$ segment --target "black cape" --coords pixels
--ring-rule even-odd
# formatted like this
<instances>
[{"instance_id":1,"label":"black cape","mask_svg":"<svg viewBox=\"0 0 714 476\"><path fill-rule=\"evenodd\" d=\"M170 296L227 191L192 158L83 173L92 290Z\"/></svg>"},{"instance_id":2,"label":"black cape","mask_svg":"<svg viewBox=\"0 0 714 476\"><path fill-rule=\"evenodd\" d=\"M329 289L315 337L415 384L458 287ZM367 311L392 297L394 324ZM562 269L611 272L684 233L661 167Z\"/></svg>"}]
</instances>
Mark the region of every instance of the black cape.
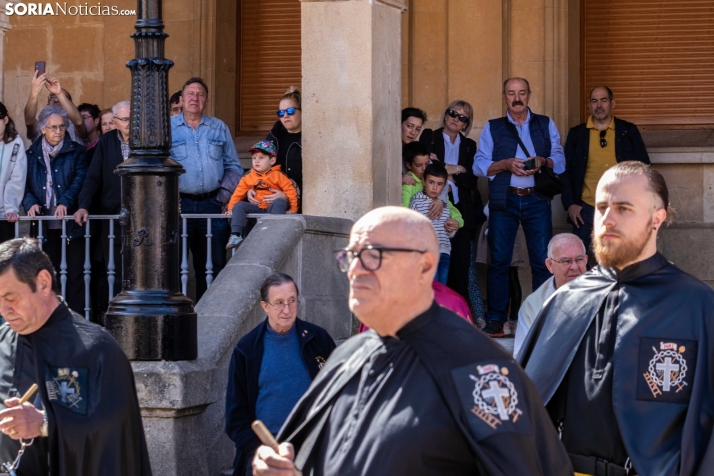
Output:
<instances>
[{"instance_id":1,"label":"black cape","mask_svg":"<svg viewBox=\"0 0 714 476\"><path fill-rule=\"evenodd\" d=\"M471 449L480 474L496 475L573 475L572 467L533 385L513 359L487 336L453 313L434 303L428 311L417 317L397 333L397 337L412 347L431 376L436 388ZM320 429L324 432L323 419L328 419L333 405L342 388L353 378L357 377L370 356L381 344L380 338L373 330L350 338L335 350L306 393L293 410L278 435L279 441L289 441L296 447L296 463L308 476L315 465L314 458L319 452ZM499 381L501 388L509 387L512 391L509 398L503 401L510 407L508 417L502 421L495 409L495 402L479 392L476 382L482 378ZM419 457L419 448L406 448L397 441L392 444L380 445L376 452L413 451L415 459ZM476 399L477 393L479 401L488 411L480 411Z\"/></svg>"},{"instance_id":2,"label":"black cape","mask_svg":"<svg viewBox=\"0 0 714 476\"><path fill-rule=\"evenodd\" d=\"M50 472L53 476L116 476L133 475L150 476L151 472L132 370L128 359L112 336L103 328L70 311L64 303L60 303L43 327L29 335L19 336L19 340L27 340L34 354L35 377L43 404L47 412L49 428L49 450Z\"/></svg>"},{"instance_id":3,"label":"black cape","mask_svg":"<svg viewBox=\"0 0 714 476\"><path fill-rule=\"evenodd\" d=\"M526 340L519 360L547 405L563 381L582 339L608 294L617 286L619 299L617 328L613 362L612 403L622 439L638 475L678 475L683 476L713 474L714 468L714 442L711 438L714 422L714 291L701 281L685 273L657 253L653 257L630 266L619 272L599 266L560 288L546 304ZM657 364L664 362L678 364L679 373L670 372L667 380Z\"/></svg>"}]
</instances>

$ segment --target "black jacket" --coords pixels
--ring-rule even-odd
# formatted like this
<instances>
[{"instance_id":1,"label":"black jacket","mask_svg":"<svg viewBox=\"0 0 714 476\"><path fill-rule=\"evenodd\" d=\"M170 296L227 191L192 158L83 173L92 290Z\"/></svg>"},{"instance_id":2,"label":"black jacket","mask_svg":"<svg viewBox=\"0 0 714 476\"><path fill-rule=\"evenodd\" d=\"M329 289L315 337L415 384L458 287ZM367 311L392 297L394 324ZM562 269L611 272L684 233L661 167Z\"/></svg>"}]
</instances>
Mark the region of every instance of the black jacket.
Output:
<instances>
[{"instance_id":1,"label":"black jacket","mask_svg":"<svg viewBox=\"0 0 714 476\"><path fill-rule=\"evenodd\" d=\"M580 204L587 165L589 151L590 131L584 123L570 129L564 149L566 161L566 169L563 175L564 181L564 189L561 196L562 205L566 211L570 205ZM615 117L615 151L617 163L630 160L634 160L649 164L650 160L640 133L636 125Z\"/></svg>"},{"instance_id":2,"label":"black jacket","mask_svg":"<svg viewBox=\"0 0 714 476\"><path fill-rule=\"evenodd\" d=\"M95 149L78 201L78 208L89 210L98 202L95 213L108 215L121 213L121 177L113 172L117 166L123 162L120 141L118 136L119 132L110 131L101 137Z\"/></svg>"},{"instance_id":3,"label":"black jacket","mask_svg":"<svg viewBox=\"0 0 714 476\"><path fill-rule=\"evenodd\" d=\"M85 147L81 144L72 141L68 134L64 138L63 146L55 158L51 160L52 174L52 179L57 205L66 205L68 215L72 215L78 208L78 197L87 173L88 165L86 160ZM47 174L42 149L42 136L35 140L27 151L27 174L23 207L27 211L34 205L40 205L41 215L49 215L49 211L45 207L45 191ZM83 228L79 226L72 220L67 220L67 234L71 240L84 235Z\"/></svg>"},{"instance_id":4,"label":"black jacket","mask_svg":"<svg viewBox=\"0 0 714 476\"><path fill-rule=\"evenodd\" d=\"M629 266L619 272L599 266L558 289L542 310L527 337L519 358L522 366L533 381L549 409L570 368L583 338L608 295L615 292L618 296L617 323L613 359L612 405L620 434L636 471L641 475L674 476L710 475L714 466L714 389L712 382L714 355L714 291L704 283L680 270L658 252L653 257ZM663 386L664 374L657 376L656 364L664 360L659 352L670 348L669 358L681 365L677 378L668 389Z\"/></svg>"},{"instance_id":5,"label":"black jacket","mask_svg":"<svg viewBox=\"0 0 714 476\"><path fill-rule=\"evenodd\" d=\"M264 348L263 339L268 323L267 317L263 322L242 338L236 346L231 359L226 396L225 431L236 446L236 455L234 463L235 475L242 476L247 462L245 458L262 444L251 428L251 424L256 418L256 405L258 394L258 383ZM304 362L311 379L315 377L336 346L330 335L323 328L297 318L295 326L300 340Z\"/></svg>"},{"instance_id":6,"label":"black jacket","mask_svg":"<svg viewBox=\"0 0 714 476\"><path fill-rule=\"evenodd\" d=\"M29 345L34 355L35 382L39 383L39 395L46 410L49 429L48 437L50 474L54 476L152 476L132 368L125 354L107 330L70 311L64 303L60 303L43 327L31 334L19 336L19 340Z\"/></svg>"},{"instance_id":7,"label":"black jacket","mask_svg":"<svg viewBox=\"0 0 714 476\"><path fill-rule=\"evenodd\" d=\"M408 323L397 333L397 337L411 346L430 375L456 425L473 452L474 462L480 470L478 474L494 476L524 475L533 476L564 476L573 474L572 468L535 388L515 361L486 335L457 315L434 302L428 310ZM382 344L382 339L371 329L347 340L335 351L309 389L293 410L278 435L278 441L289 441L295 446L297 463L306 475L319 464L320 437L310 443L313 430L323 434L328 425L320 427L329 418L333 406L341 391L350 380L357 378L365 363ZM498 380L511 389L511 399L507 418L503 418L478 410L476 396L487 407L488 396L480 394L479 377L489 380ZM364 451L408 451L420 459L419 448L397 448L386 433L384 446ZM418 399L419 395L394 395L399 399ZM424 460L424 474L438 474L428 472L428 460ZM409 421L415 431L419 431L418 421ZM389 409L389 402L380 401L384 408ZM352 474L360 474L358 467Z\"/></svg>"},{"instance_id":8,"label":"black jacket","mask_svg":"<svg viewBox=\"0 0 714 476\"><path fill-rule=\"evenodd\" d=\"M299 197L302 197L302 182L303 176L302 155L301 134L290 134L278 119L266 137L266 140L270 140L274 142L278 152L276 165L280 165L283 172L297 185Z\"/></svg>"},{"instance_id":9,"label":"black jacket","mask_svg":"<svg viewBox=\"0 0 714 476\"><path fill-rule=\"evenodd\" d=\"M483 212L483 204L477 189L477 179L473 172L473 163L477 148L475 141L461 134L458 164L466 171L454 176L454 182L457 186L459 191L459 203L454 205L461 212L464 222L464 229L474 230L487 220ZM445 147L442 128L436 130L424 129L418 140L429 148L430 152L436 154L439 160L444 161ZM450 198L453 203L453 198L450 193Z\"/></svg>"}]
</instances>

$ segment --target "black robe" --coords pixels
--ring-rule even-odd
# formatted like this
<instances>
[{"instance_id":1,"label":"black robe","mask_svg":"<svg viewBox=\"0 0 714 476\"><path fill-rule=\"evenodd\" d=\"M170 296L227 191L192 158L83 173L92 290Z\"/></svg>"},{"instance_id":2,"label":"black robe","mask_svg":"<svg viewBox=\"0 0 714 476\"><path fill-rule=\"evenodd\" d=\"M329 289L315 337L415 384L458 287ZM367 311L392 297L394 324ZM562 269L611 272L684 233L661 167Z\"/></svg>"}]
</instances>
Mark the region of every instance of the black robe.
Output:
<instances>
[{"instance_id":1,"label":"black robe","mask_svg":"<svg viewBox=\"0 0 714 476\"><path fill-rule=\"evenodd\" d=\"M30 346L34 356L35 380L38 384L42 402L46 410L49 427L48 439L50 472L53 476L151 476L151 471L131 365L122 350L107 330L71 312L64 303L60 303L43 327L33 333L18 338L18 345L24 341Z\"/></svg>"},{"instance_id":2,"label":"black robe","mask_svg":"<svg viewBox=\"0 0 714 476\"><path fill-rule=\"evenodd\" d=\"M714 426L714 320L714 291L702 282L678 269L658 253L619 272L599 266L558 289L542 310L526 340L520 357L521 363L547 405L560 390L585 336L599 312L615 299L615 338L612 355L611 410L617 422L611 429L612 439L620 437L639 475L675 476L710 475L714 470L714 442L711 437ZM575 429L587 433L588 427Z\"/></svg>"},{"instance_id":3,"label":"black robe","mask_svg":"<svg viewBox=\"0 0 714 476\"><path fill-rule=\"evenodd\" d=\"M394 338L383 338L369 331L349 339L335 350L281 429L278 440L292 442L296 450L296 464L305 475L438 474L525 475L572 476L573 471L534 387L514 360L485 335L455 314L434 304L430 309L405 325Z\"/></svg>"}]
</instances>

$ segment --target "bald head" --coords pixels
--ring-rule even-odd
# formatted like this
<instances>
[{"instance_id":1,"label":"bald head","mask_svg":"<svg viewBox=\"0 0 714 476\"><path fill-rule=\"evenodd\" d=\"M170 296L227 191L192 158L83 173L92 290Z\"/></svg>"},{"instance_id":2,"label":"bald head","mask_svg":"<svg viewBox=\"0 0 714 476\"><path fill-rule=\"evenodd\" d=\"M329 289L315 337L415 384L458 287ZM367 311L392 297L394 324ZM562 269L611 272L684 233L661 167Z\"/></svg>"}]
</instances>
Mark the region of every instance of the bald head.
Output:
<instances>
[{"instance_id":1,"label":"bald head","mask_svg":"<svg viewBox=\"0 0 714 476\"><path fill-rule=\"evenodd\" d=\"M427 310L433 302L432 285L439 259L439 246L435 231L429 220L415 211L401 207L382 207L369 212L357 221L352 229L348 248L355 254L360 254L360 259L353 260L349 268L350 292L349 302L350 308L360 321L383 336L393 335L410 320Z\"/></svg>"},{"instance_id":2,"label":"bald head","mask_svg":"<svg viewBox=\"0 0 714 476\"><path fill-rule=\"evenodd\" d=\"M571 233L562 233L554 236L549 242L547 251L548 257L555 258L561 248L571 246L581 250L583 255L586 254L586 249L581 239L577 236Z\"/></svg>"}]
</instances>

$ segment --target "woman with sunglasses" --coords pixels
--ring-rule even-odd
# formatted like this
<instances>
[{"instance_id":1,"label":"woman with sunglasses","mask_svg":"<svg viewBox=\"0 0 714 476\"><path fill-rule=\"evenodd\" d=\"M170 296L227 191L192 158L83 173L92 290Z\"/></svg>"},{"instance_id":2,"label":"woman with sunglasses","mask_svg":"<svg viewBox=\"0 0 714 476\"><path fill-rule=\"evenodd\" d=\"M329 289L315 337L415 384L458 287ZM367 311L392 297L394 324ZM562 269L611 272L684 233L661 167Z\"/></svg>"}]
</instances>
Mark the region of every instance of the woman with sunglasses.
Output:
<instances>
[{"instance_id":1,"label":"woman with sunglasses","mask_svg":"<svg viewBox=\"0 0 714 476\"><path fill-rule=\"evenodd\" d=\"M471 261L471 243L474 239L478 224L486 220L482 215L483 204L476 188L476 178L473 174L472 169L476 146L475 141L467 137L473 125L473 108L467 101L455 100L448 105L440 121L440 128L433 130L424 128L419 140L429 148L432 160L439 160L444 163L449 174L448 183L450 199L463 216L464 225L451 240L452 246L451 262L447 285L469 301L469 268ZM475 307L481 303L470 303Z\"/></svg>"},{"instance_id":2,"label":"woman with sunglasses","mask_svg":"<svg viewBox=\"0 0 714 476\"><path fill-rule=\"evenodd\" d=\"M302 157L301 134L301 90L295 86L291 86L281 98L277 112L278 120L265 138L275 144L277 151L277 160L275 165L280 165L282 171L295 183L299 199L302 193ZM288 200L287 196L281 191L276 191L271 195L264 196L264 201L269 204L276 199ZM248 194L248 200L255 205L261 204L255 198L255 192L251 190Z\"/></svg>"}]
</instances>

